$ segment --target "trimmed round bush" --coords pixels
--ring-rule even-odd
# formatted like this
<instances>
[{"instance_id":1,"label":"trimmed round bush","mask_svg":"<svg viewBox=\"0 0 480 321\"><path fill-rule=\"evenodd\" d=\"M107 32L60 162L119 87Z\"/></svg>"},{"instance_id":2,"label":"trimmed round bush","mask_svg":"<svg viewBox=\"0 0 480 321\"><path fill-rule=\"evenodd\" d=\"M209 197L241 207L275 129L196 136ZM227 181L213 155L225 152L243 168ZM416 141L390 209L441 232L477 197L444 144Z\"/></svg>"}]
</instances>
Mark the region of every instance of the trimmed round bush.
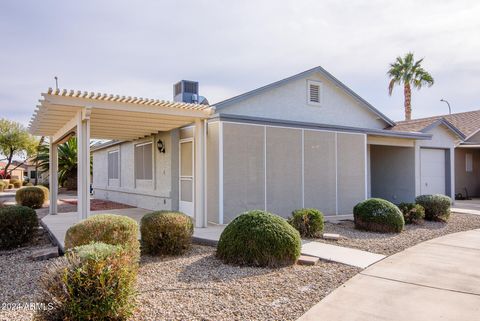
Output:
<instances>
[{"instance_id":1,"label":"trimmed round bush","mask_svg":"<svg viewBox=\"0 0 480 321\"><path fill-rule=\"evenodd\" d=\"M357 204L354 208L354 216L355 228L357 229L376 232L387 233L398 233L402 231L404 227L404 220L403 215L399 208L392 203L386 200L377 198L371 198Z\"/></svg>"},{"instance_id":2,"label":"trimmed round bush","mask_svg":"<svg viewBox=\"0 0 480 321\"><path fill-rule=\"evenodd\" d=\"M120 245L131 250L139 256L138 225L136 221L130 217L111 214L98 214L83 220L72 226L67 230L65 238L65 248L70 249L79 246L89 244L93 242L100 242L113 245Z\"/></svg>"},{"instance_id":3,"label":"trimmed round bush","mask_svg":"<svg viewBox=\"0 0 480 321\"><path fill-rule=\"evenodd\" d=\"M452 201L450 197L444 195L438 194L433 195L421 195L416 198L416 203L422 206L425 210L425 220L447 222L449 218L450 214L450 209Z\"/></svg>"},{"instance_id":4,"label":"trimmed round bush","mask_svg":"<svg viewBox=\"0 0 480 321\"><path fill-rule=\"evenodd\" d=\"M77 247L67 253L66 257L53 263L41 278L40 283L43 290L41 302L53 309L39 309L36 316L36 320L128 320L132 315L135 307L136 299L135 285L138 271L138 264L133 264L131 253L121 246L102 243L93 243Z\"/></svg>"},{"instance_id":5,"label":"trimmed round bush","mask_svg":"<svg viewBox=\"0 0 480 321\"><path fill-rule=\"evenodd\" d=\"M296 229L297 229L302 237L320 237L323 231L324 225L324 217L323 213L316 209L312 208L305 208L303 209L298 209L292 212L292 217L287 221Z\"/></svg>"},{"instance_id":6,"label":"trimmed round bush","mask_svg":"<svg viewBox=\"0 0 480 321\"><path fill-rule=\"evenodd\" d=\"M16 191L15 199L17 204L35 209L41 208L48 199L48 189L45 194L45 188L36 187L35 185L30 187L23 187Z\"/></svg>"},{"instance_id":7,"label":"trimmed round bush","mask_svg":"<svg viewBox=\"0 0 480 321\"><path fill-rule=\"evenodd\" d=\"M171 255L178 255L183 253L191 247L191 238L193 234L193 226L192 219L188 216L180 212L168 211L156 211L158 212L149 213L142 217L140 230L141 232L142 250L149 254L156 255L160 255L164 254Z\"/></svg>"},{"instance_id":8,"label":"trimmed round bush","mask_svg":"<svg viewBox=\"0 0 480 321\"><path fill-rule=\"evenodd\" d=\"M221 259L226 263L241 265L256 266L265 266L274 267L290 265L294 264L300 255L301 245L301 240L299 232L294 228L283 218L267 212L259 210L254 210L244 213L234 219L224 230L221 235L217 248L217 257Z\"/></svg>"},{"instance_id":9,"label":"trimmed round bush","mask_svg":"<svg viewBox=\"0 0 480 321\"><path fill-rule=\"evenodd\" d=\"M417 224L421 223L425 216L425 211L423 207L421 205L413 203L400 203L398 206L404 217L405 224Z\"/></svg>"},{"instance_id":10,"label":"trimmed round bush","mask_svg":"<svg viewBox=\"0 0 480 321\"><path fill-rule=\"evenodd\" d=\"M14 188L14 184L8 184L7 188L9 189L13 189Z\"/></svg>"},{"instance_id":11,"label":"trimmed round bush","mask_svg":"<svg viewBox=\"0 0 480 321\"><path fill-rule=\"evenodd\" d=\"M23 206L9 206L0 208L0 249L5 250L15 248L25 244L31 241L38 226L38 221L36 212L31 208Z\"/></svg>"},{"instance_id":12,"label":"trimmed round bush","mask_svg":"<svg viewBox=\"0 0 480 321\"><path fill-rule=\"evenodd\" d=\"M11 184L15 187L13 188L18 188L22 187L22 182L18 179L11 179L10 181L10 185Z\"/></svg>"}]
</instances>

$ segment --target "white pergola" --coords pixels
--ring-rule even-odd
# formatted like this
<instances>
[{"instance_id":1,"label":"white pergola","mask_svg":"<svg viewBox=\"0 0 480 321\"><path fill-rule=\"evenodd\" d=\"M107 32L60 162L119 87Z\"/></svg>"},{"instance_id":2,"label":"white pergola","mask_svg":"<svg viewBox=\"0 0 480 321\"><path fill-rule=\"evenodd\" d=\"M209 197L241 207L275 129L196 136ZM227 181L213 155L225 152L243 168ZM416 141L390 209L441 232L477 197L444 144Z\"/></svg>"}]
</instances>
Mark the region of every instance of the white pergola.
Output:
<instances>
[{"instance_id":1,"label":"white pergola","mask_svg":"<svg viewBox=\"0 0 480 321\"><path fill-rule=\"evenodd\" d=\"M204 187L205 181L205 120L214 112L214 108L207 105L191 104L151 99L69 90L50 89L43 94L30 122L29 129L32 135L49 137L50 145L50 214L57 214L58 182L58 145L64 142L73 135L77 135L78 161L77 167L78 209L79 220L90 216L90 139L104 139L130 141L163 131L167 131L193 123L195 124L195 207L194 211L196 226L201 227L206 226Z\"/></svg>"}]
</instances>

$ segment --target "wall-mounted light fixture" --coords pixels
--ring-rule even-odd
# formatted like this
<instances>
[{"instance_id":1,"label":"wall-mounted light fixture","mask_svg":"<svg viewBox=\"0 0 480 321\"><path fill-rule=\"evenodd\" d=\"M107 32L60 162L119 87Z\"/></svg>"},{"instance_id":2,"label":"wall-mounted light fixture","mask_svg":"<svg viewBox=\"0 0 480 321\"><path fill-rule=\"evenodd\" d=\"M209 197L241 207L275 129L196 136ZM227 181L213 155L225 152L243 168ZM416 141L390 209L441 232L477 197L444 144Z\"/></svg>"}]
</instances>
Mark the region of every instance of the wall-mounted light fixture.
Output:
<instances>
[{"instance_id":1,"label":"wall-mounted light fixture","mask_svg":"<svg viewBox=\"0 0 480 321\"><path fill-rule=\"evenodd\" d=\"M157 142L157 149L158 149L160 153L165 153L165 148L164 143L160 138Z\"/></svg>"}]
</instances>

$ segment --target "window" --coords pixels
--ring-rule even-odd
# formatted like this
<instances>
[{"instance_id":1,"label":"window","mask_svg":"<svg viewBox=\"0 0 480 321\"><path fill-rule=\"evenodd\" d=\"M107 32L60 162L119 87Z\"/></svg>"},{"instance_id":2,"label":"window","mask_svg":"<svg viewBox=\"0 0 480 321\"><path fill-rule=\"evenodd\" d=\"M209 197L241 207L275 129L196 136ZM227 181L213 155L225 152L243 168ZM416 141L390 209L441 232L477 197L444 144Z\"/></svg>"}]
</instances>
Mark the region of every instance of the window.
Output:
<instances>
[{"instance_id":1,"label":"window","mask_svg":"<svg viewBox=\"0 0 480 321\"><path fill-rule=\"evenodd\" d=\"M117 149L116 151L112 151L108 153L108 179L119 179L119 152Z\"/></svg>"},{"instance_id":2,"label":"window","mask_svg":"<svg viewBox=\"0 0 480 321\"><path fill-rule=\"evenodd\" d=\"M322 95L322 86L321 82L317 81L308 80L307 83L307 88L308 104L317 105L321 105Z\"/></svg>"},{"instance_id":3,"label":"window","mask_svg":"<svg viewBox=\"0 0 480 321\"><path fill-rule=\"evenodd\" d=\"M153 165L152 158L152 144L150 141L149 143L141 144L135 146L135 175L136 179L149 180L153 179L152 178Z\"/></svg>"},{"instance_id":4,"label":"window","mask_svg":"<svg viewBox=\"0 0 480 321\"><path fill-rule=\"evenodd\" d=\"M37 171L33 170L31 171L30 172L30 179L35 179L36 177L36 172Z\"/></svg>"},{"instance_id":5,"label":"window","mask_svg":"<svg viewBox=\"0 0 480 321\"><path fill-rule=\"evenodd\" d=\"M473 155L470 153L466 153L466 172L473 172Z\"/></svg>"}]
</instances>

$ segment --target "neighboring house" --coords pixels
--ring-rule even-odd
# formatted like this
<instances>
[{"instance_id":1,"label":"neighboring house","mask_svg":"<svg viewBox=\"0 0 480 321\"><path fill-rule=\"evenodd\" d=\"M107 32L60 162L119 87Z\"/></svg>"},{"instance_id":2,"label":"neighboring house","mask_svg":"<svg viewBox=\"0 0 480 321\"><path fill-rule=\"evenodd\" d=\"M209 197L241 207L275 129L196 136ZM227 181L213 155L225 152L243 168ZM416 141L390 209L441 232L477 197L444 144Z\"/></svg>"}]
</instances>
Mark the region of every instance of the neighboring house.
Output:
<instances>
[{"instance_id":1,"label":"neighboring house","mask_svg":"<svg viewBox=\"0 0 480 321\"><path fill-rule=\"evenodd\" d=\"M93 184L95 196L154 210L167 209L180 210L194 217L198 211L206 213L206 222L225 224L244 211L252 209L262 209L287 217L295 209L305 207L318 208L327 215L350 215L355 204L369 197L382 197L394 202L413 201L417 194L440 193L454 196L454 149L465 136L448 122L441 119L426 130L401 129L400 125L391 120L321 67L312 69L213 105L215 111L208 119L203 133L195 133L196 125L172 129L131 141L113 141L93 147ZM182 81L174 86L175 100L190 103L200 101L197 82ZM202 184L196 184L197 170L195 155L202 155L196 149L195 136L205 140L201 171ZM195 204L199 199L200 194L203 208L199 209ZM83 104L95 102L93 98ZM196 226L206 226L201 221Z\"/></svg>"},{"instance_id":2,"label":"neighboring house","mask_svg":"<svg viewBox=\"0 0 480 321\"><path fill-rule=\"evenodd\" d=\"M25 170L24 166L20 164L22 163L17 161L12 161L8 169L9 176L13 179L18 179L22 181L24 180ZM7 164L7 163L2 161L1 163L0 161L0 172L3 176L3 173L4 169Z\"/></svg>"},{"instance_id":3,"label":"neighboring house","mask_svg":"<svg viewBox=\"0 0 480 321\"><path fill-rule=\"evenodd\" d=\"M25 175L33 184L38 174L37 182L40 183L48 183L48 172L42 172L38 171L36 166L34 162L32 160L28 160L25 164Z\"/></svg>"},{"instance_id":4,"label":"neighboring house","mask_svg":"<svg viewBox=\"0 0 480 321\"><path fill-rule=\"evenodd\" d=\"M475 111L466 112L405 121L397 122L397 125L392 128L393 130L408 131L416 131L430 133L439 127L454 129L449 132L459 132L455 141L455 184L454 186L455 194L461 194L462 197L480 197L480 110ZM422 166L429 167L432 174L437 176L436 180L441 180L442 166L441 153L437 151L432 151L430 157L434 157L432 153L436 153L438 161L434 162L428 161L424 162Z\"/></svg>"}]
</instances>

